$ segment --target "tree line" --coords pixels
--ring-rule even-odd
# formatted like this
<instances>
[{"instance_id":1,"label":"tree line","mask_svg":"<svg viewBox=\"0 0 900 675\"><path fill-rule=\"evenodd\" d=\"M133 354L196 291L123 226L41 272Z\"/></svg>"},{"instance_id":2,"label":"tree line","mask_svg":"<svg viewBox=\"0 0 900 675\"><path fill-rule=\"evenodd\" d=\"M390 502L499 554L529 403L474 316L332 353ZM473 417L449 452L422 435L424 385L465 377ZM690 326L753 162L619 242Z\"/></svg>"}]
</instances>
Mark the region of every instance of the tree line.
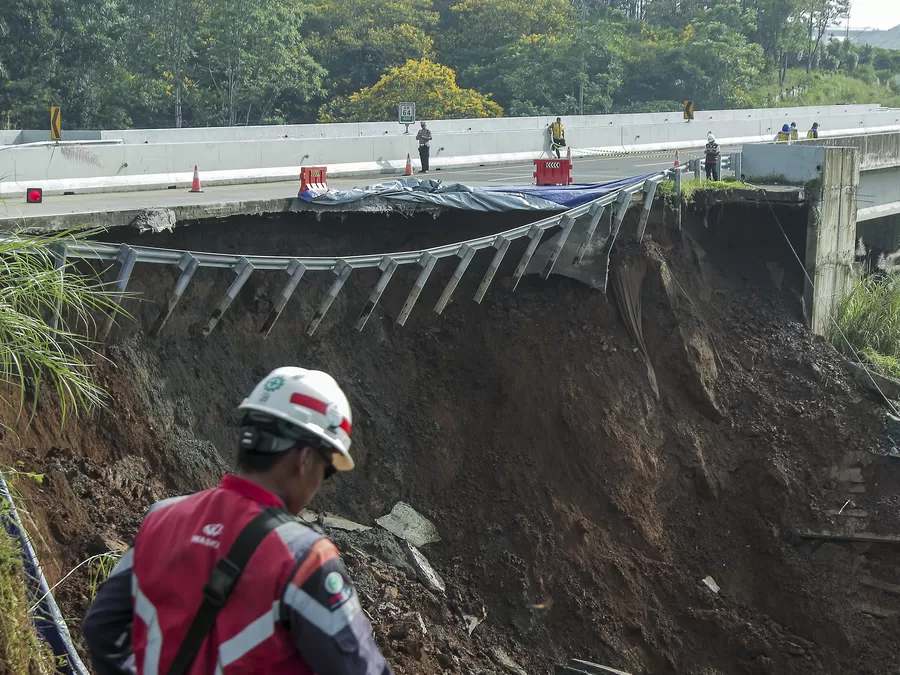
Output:
<instances>
[{"instance_id":1,"label":"tree line","mask_svg":"<svg viewBox=\"0 0 900 675\"><path fill-rule=\"evenodd\" d=\"M829 39L829 29L848 13L848 0L311 0L305 3L294 0L3 0L0 13L0 128L47 128L50 105L62 106L67 128L113 128L264 124L394 119L400 100L416 100L421 118L551 114L569 115L680 109L682 99L694 99L699 109L771 105L791 73L838 73L897 94L900 52Z\"/></svg>"}]
</instances>

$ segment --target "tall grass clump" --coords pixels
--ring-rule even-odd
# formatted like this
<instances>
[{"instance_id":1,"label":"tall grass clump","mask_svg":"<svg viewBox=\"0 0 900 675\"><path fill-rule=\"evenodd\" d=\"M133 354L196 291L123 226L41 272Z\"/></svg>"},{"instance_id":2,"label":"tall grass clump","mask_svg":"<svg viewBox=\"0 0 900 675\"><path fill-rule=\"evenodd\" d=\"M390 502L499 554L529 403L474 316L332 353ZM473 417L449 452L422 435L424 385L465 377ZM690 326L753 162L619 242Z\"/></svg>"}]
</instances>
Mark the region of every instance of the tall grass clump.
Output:
<instances>
[{"instance_id":1,"label":"tall grass clump","mask_svg":"<svg viewBox=\"0 0 900 675\"><path fill-rule=\"evenodd\" d=\"M0 237L0 383L11 386L18 393L20 413L30 393L36 410L39 395L46 387L55 392L58 398L62 424L72 414L102 405L105 399L104 391L94 380L89 357L93 351L92 336L99 320L121 312L115 292L102 284L97 276L79 273L71 260L61 263L54 253L64 242L72 240L72 234L67 233L51 237ZM47 320L55 314L63 316L61 321Z\"/></svg>"},{"instance_id":2,"label":"tall grass clump","mask_svg":"<svg viewBox=\"0 0 900 675\"><path fill-rule=\"evenodd\" d=\"M871 275L863 278L838 302L835 313L835 323L830 327L828 338L837 349L848 356L855 354L867 361L872 367L888 376L900 378L900 274L894 273Z\"/></svg>"}]
</instances>

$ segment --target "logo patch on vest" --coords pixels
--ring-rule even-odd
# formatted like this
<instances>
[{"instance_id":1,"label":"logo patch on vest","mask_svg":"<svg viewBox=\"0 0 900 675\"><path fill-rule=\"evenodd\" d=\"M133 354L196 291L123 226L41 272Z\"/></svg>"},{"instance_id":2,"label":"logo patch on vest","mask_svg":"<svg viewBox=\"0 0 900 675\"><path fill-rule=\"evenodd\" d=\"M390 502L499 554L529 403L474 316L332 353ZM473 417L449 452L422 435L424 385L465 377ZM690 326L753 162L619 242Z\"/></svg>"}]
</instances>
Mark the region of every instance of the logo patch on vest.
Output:
<instances>
[{"instance_id":1,"label":"logo patch on vest","mask_svg":"<svg viewBox=\"0 0 900 675\"><path fill-rule=\"evenodd\" d=\"M346 602L352 595L352 588L347 586L341 573L336 571L332 571L326 577L324 581L324 586L325 590L328 595L328 606L332 611L338 608Z\"/></svg>"}]
</instances>

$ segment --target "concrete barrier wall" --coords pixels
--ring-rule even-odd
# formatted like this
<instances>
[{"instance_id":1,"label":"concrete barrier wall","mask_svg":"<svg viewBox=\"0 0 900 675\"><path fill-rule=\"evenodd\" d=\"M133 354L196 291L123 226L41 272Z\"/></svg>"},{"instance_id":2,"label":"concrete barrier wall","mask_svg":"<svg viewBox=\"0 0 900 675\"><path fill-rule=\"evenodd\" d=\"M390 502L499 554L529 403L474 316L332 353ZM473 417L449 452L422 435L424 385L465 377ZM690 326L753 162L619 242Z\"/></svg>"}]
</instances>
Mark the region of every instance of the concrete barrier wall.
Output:
<instances>
[{"instance_id":1,"label":"concrete barrier wall","mask_svg":"<svg viewBox=\"0 0 900 675\"><path fill-rule=\"evenodd\" d=\"M742 154L742 173L749 182L770 182L775 181L793 184L805 184L811 181L821 179L825 156L825 148L811 145L766 144L768 145L749 145L744 148Z\"/></svg>"},{"instance_id":2,"label":"concrete barrier wall","mask_svg":"<svg viewBox=\"0 0 900 675\"><path fill-rule=\"evenodd\" d=\"M69 159L61 149L53 146L7 147L0 154L0 194L13 195L23 192L27 186L43 187L50 195L57 191L88 191L148 189L189 184L193 166L198 164L207 184L270 181L296 179L301 165L327 165L331 174L395 173L403 168L408 153L417 161L416 144L413 135L394 135L270 140L90 146L84 148L100 165ZM582 127L567 133L577 155L583 147L607 151L631 151L702 147L710 130L724 143L750 143L771 141L779 122L769 118L693 123L623 125ZM499 132L495 131L435 133L432 149L432 163L435 168L504 162L527 161L549 151L549 140L542 127ZM887 128L900 129L900 112L883 110L855 115L839 114L818 117L825 134L870 132Z\"/></svg>"},{"instance_id":3,"label":"concrete barrier wall","mask_svg":"<svg viewBox=\"0 0 900 675\"><path fill-rule=\"evenodd\" d=\"M854 147L858 149L860 155L861 167L862 171L900 166L900 133L886 133L881 134L822 139L807 141L809 144L838 147Z\"/></svg>"},{"instance_id":4,"label":"concrete barrier wall","mask_svg":"<svg viewBox=\"0 0 900 675\"><path fill-rule=\"evenodd\" d=\"M860 182L857 196L857 200L859 209L858 220L863 221L895 215L900 212L900 167L864 171L860 172Z\"/></svg>"},{"instance_id":5,"label":"concrete barrier wall","mask_svg":"<svg viewBox=\"0 0 900 675\"><path fill-rule=\"evenodd\" d=\"M248 140L302 139L323 138L356 138L364 136L396 135L403 132L404 127L396 122L373 123L319 124L242 127L214 127L179 129L113 130L100 132L103 139L121 139L128 143L146 143L221 142ZM812 106L766 109L747 109L695 112L695 124L717 121L725 122L758 119L770 119L781 124L796 121L804 130L821 116L848 115L860 115L881 110L878 104L842 106ZM539 117L523 117L427 121L434 133L499 132L542 130L556 118L543 116ZM571 116L564 119L568 133L601 127L670 124L685 124L680 111L669 112L619 115Z\"/></svg>"}]
</instances>

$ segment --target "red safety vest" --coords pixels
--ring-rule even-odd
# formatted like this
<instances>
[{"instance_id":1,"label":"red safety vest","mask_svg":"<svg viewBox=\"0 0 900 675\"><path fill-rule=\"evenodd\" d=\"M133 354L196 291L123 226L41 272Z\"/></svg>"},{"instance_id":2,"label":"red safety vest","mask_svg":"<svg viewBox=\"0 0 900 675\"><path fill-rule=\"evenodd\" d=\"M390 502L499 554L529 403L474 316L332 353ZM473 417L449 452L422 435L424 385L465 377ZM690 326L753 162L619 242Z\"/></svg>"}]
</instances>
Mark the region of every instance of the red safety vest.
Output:
<instances>
[{"instance_id":1,"label":"red safety vest","mask_svg":"<svg viewBox=\"0 0 900 675\"><path fill-rule=\"evenodd\" d=\"M214 489L160 503L146 517L135 540L132 589L134 605L133 645L138 675L166 675L201 601L203 588L217 560L224 556L242 529L265 508L283 505L280 499L260 487L230 474ZM281 621L281 598L297 566L297 542L308 551L316 547L306 562L314 563L320 548L334 547L327 539L299 523L290 522L270 533L253 555L192 666L191 675L227 675L234 672L269 674L315 675L292 643L289 631Z\"/></svg>"}]
</instances>

